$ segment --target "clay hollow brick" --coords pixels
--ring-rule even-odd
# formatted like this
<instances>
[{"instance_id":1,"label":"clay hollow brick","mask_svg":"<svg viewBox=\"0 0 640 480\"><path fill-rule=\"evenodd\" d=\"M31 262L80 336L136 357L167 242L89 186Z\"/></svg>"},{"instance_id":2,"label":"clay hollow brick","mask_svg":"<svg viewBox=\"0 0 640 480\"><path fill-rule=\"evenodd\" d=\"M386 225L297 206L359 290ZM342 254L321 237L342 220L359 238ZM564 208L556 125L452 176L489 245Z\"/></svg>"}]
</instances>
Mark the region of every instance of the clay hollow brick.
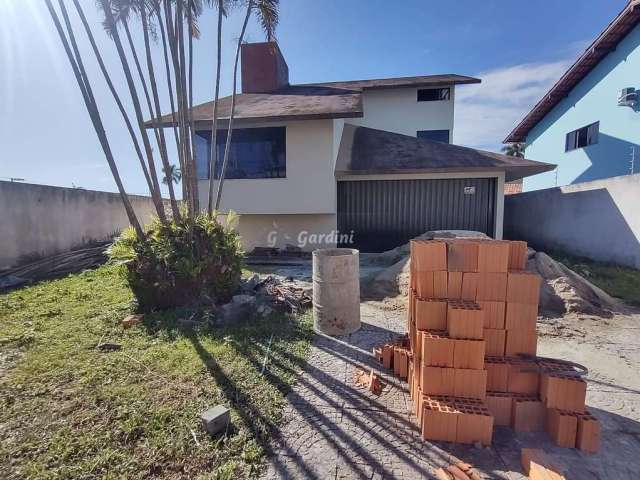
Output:
<instances>
[{"instance_id":1,"label":"clay hollow brick","mask_svg":"<svg viewBox=\"0 0 640 480\"><path fill-rule=\"evenodd\" d=\"M453 341L454 345L453 364L454 368L467 369L476 369L481 370L484 368L485 346L485 340L467 340L457 339Z\"/></svg>"},{"instance_id":2,"label":"clay hollow brick","mask_svg":"<svg viewBox=\"0 0 640 480\"><path fill-rule=\"evenodd\" d=\"M451 368L430 367L423 365L421 368L421 389L424 394L429 395L455 395L455 369Z\"/></svg>"},{"instance_id":3,"label":"clay hollow brick","mask_svg":"<svg viewBox=\"0 0 640 480\"><path fill-rule=\"evenodd\" d=\"M448 275L446 271L426 271L416 273L415 287L416 293L420 298L427 299L447 298L448 296L447 289L448 291Z\"/></svg>"},{"instance_id":4,"label":"clay hollow brick","mask_svg":"<svg viewBox=\"0 0 640 480\"><path fill-rule=\"evenodd\" d=\"M500 426L511 426L513 399L513 395L508 393L487 391L486 400L487 407L493 416L495 425Z\"/></svg>"},{"instance_id":5,"label":"clay hollow brick","mask_svg":"<svg viewBox=\"0 0 640 480\"><path fill-rule=\"evenodd\" d=\"M457 397L464 397L484 400L486 396L486 390L487 374L486 370L454 369L454 386L453 395Z\"/></svg>"},{"instance_id":6,"label":"clay hollow brick","mask_svg":"<svg viewBox=\"0 0 640 480\"><path fill-rule=\"evenodd\" d=\"M487 407L483 404L477 404L461 402L456 402L455 405L459 412L456 438L456 442L460 443L471 444L478 442L484 445L490 445L491 443L494 423L494 419Z\"/></svg>"},{"instance_id":7,"label":"clay hollow brick","mask_svg":"<svg viewBox=\"0 0 640 480\"><path fill-rule=\"evenodd\" d=\"M546 410L543 402L535 397L515 396L514 394L512 412L512 427L515 431L524 432L541 432L545 430L545 418Z\"/></svg>"},{"instance_id":8,"label":"clay hollow brick","mask_svg":"<svg viewBox=\"0 0 640 480\"><path fill-rule=\"evenodd\" d=\"M578 421L577 428L576 447L584 452L594 453L598 451L600 447L601 437L601 426L599 420L587 410L583 413L575 414Z\"/></svg>"},{"instance_id":9,"label":"clay hollow brick","mask_svg":"<svg viewBox=\"0 0 640 480\"><path fill-rule=\"evenodd\" d=\"M509 272L507 282L507 302L531 304L534 305L538 305L539 301L540 288L541 280L539 275L525 271L518 272Z\"/></svg>"},{"instance_id":10,"label":"clay hollow brick","mask_svg":"<svg viewBox=\"0 0 640 480\"><path fill-rule=\"evenodd\" d=\"M475 301L477 296L477 292L479 280L479 273L463 273L461 289L460 298L467 301Z\"/></svg>"},{"instance_id":11,"label":"clay hollow brick","mask_svg":"<svg viewBox=\"0 0 640 480\"><path fill-rule=\"evenodd\" d=\"M509 365L504 357L486 357L485 362L485 368L487 371L487 389L496 392L508 392L508 377Z\"/></svg>"},{"instance_id":12,"label":"clay hollow brick","mask_svg":"<svg viewBox=\"0 0 640 480\"><path fill-rule=\"evenodd\" d=\"M414 271L418 272L437 271L447 271L447 247L445 242L428 240L412 240L410 244L411 260Z\"/></svg>"},{"instance_id":13,"label":"clay hollow brick","mask_svg":"<svg viewBox=\"0 0 640 480\"><path fill-rule=\"evenodd\" d=\"M449 272L476 272L478 263L478 244L473 241L457 240L448 243L448 256L447 260L448 264L447 268Z\"/></svg>"},{"instance_id":14,"label":"clay hollow brick","mask_svg":"<svg viewBox=\"0 0 640 480\"><path fill-rule=\"evenodd\" d=\"M574 413L556 409L547 409L546 416L546 425L547 431L553 440L558 446L568 448L574 448L576 443L578 419Z\"/></svg>"},{"instance_id":15,"label":"clay hollow brick","mask_svg":"<svg viewBox=\"0 0 640 480\"><path fill-rule=\"evenodd\" d=\"M504 326L507 330L518 330L531 331L535 332L538 313L538 304L529 304L509 302L506 304L506 308Z\"/></svg>"},{"instance_id":16,"label":"clay hollow brick","mask_svg":"<svg viewBox=\"0 0 640 480\"><path fill-rule=\"evenodd\" d=\"M501 329L505 329L506 302L488 301L478 301L477 303L479 304L484 312L484 328Z\"/></svg>"},{"instance_id":17,"label":"clay hollow brick","mask_svg":"<svg viewBox=\"0 0 640 480\"><path fill-rule=\"evenodd\" d=\"M507 286L507 273L479 273L477 286L476 297L476 301L498 301L503 302L506 300Z\"/></svg>"},{"instance_id":18,"label":"clay hollow brick","mask_svg":"<svg viewBox=\"0 0 640 480\"><path fill-rule=\"evenodd\" d=\"M447 319L447 330L451 338L472 339L483 339L484 313L479 305L475 302L459 301L453 300L448 302Z\"/></svg>"},{"instance_id":19,"label":"clay hollow brick","mask_svg":"<svg viewBox=\"0 0 640 480\"><path fill-rule=\"evenodd\" d=\"M483 330L483 334L486 344L486 354L490 356L504 356L505 352L506 334L506 330L502 329L490 329L486 328Z\"/></svg>"},{"instance_id":20,"label":"clay hollow brick","mask_svg":"<svg viewBox=\"0 0 640 480\"><path fill-rule=\"evenodd\" d=\"M586 392L587 386L585 381L578 377L557 373L543 373L541 383L541 397L548 408L554 408L579 413L584 413L585 409Z\"/></svg>"},{"instance_id":21,"label":"clay hollow brick","mask_svg":"<svg viewBox=\"0 0 640 480\"><path fill-rule=\"evenodd\" d=\"M463 272L453 272L449 271L448 274L448 278L447 297L450 299L462 299Z\"/></svg>"},{"instance_id":22,"label":"clay hollow brick","mask_svg":"<svg viewBox=\"0 0 640 480\"><path fill-rule=\"evenodd\" d=\"M454 343L444 331L425 331L421 333L421 344L422 348L421 355L422 362L425 366L442 367L454 367Z\"/></svg>"},{"instance_id":23,"label":"clay hollow brick","mask_svg":"<svg viewBox=\"0 0 640 480\"><path fill-rule=\"evenodd\" d=\"M518 329L514 330L507 330L505 346L505 356L517 356L521 354L532 355L536 355L537 351L537 335L535 331L523 330Z\"/></svg>"},{"instance_id":24,"label":"clay hollow brick","mask_svg":"<svg viewBox=\"0 0 640 480\"><path fill-rule=\"evenodd\" d=\"M523 241L509 241L509 256L508 269L511 271L517 271L524 270L526 266L527 256L527 243Z\"/></svg>"},{"instance_id":25,"label":"clay hollow brick","mask_svg":"<svg viewBox=\"0 0 640 480\"><path fill-rule=\"evenodd\" d=\"M531 362L517 358L509 358L507 361L508 368L507 385L507 392L514 393L532 395L538 395L540 388L540 376L537 365L533 362Z\"/></svg>"},{"instance_id":26,"label":"clay hollow brick","mask_svg":"<svg viewBox=\"0 0 640 480\"><path fill-rule=\"evenodd\" d=\"M478 272L501 273L507 273L509 261L510 251L509 242L505 241L497 241L482 241L478 243Z\"/></svg>"},{"instance_id":27,"label":"clay hollow brick","mask_svg":"<svg viewBox=\"0 0 640 480\"><path fill-rule=\"evenodd\" d=\"M447 325L447 299L428 299L416 298L416 316L415 321L417 330L445 330Z\"/></svg>"}]
</instances>

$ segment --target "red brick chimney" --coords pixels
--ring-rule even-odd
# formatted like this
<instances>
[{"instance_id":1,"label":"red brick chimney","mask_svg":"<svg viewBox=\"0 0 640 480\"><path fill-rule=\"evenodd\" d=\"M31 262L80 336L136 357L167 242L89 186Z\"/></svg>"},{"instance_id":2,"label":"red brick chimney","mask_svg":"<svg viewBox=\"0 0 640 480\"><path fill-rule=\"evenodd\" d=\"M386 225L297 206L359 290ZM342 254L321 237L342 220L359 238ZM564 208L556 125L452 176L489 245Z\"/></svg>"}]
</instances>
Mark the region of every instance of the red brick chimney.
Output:
<instances>
[{"instance_id":1,"label":"red brick chimney","mask_svg":"<svg viewBox=\"0 0 640 480\"><path fill-rule=\"evenodd\" d=\"M241 85L243 93L268 93L289 85L288 67L280 50L276 42L263 42L259 43L246 43L241 45Z\"/></svg>"}]
</instances>

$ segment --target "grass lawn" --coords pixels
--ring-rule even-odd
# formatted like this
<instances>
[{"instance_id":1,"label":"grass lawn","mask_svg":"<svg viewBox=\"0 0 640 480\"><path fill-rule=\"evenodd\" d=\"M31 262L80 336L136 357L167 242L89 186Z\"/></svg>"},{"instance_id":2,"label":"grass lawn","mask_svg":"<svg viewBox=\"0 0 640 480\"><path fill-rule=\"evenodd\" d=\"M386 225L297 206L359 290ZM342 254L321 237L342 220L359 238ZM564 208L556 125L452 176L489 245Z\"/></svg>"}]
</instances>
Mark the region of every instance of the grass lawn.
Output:
<instances>
[{"instance_id":1,"label":"grass lawn","mask_svg":"<svg viewBox=\"0 0 640 480\"><path fill-rule=\"evenodd\" d=\"M586 258L576 257L562 253L556 253L551 256L577 273L581 275L600 288L611 295L619 298L632 305L640 305L640 270L604 263L594 261Z\"/></svg>"},{"instance_id":2,"label":"grass lawn","mask_svg":"<svg viewBox=\"0 0 640 480\"><path fill-rule=\"evenodd\" d=\"M118 322L132 310L132 294L114 266L110 266L0 295L0 478L57 478L80 479L109 478L249 478L258 473L272 428L281 420L285 395L307 355L311 337L310 316L295 319L283 314L230 327L185 331L177 327L177 320L191 314L187 311L173 311L147 315L144 324L124 330ZM232 426L227 433L214 439L206 435L199 422L199 412L220 403L232 408ZM108 352L94 348L100 341L121 344L122 349ZM270 375L260 375L269 340L272 339L267 365Z\"/></svg>"}]
</instances>

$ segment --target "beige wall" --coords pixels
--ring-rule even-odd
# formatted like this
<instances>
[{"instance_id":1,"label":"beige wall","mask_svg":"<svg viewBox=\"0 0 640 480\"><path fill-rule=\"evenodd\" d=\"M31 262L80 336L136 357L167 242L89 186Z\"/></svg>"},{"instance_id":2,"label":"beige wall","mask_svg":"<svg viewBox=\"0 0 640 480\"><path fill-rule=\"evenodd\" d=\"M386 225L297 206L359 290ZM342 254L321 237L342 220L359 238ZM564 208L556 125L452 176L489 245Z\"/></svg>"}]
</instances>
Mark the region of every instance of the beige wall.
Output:
<instances>
[{"instance_id":1,"label":"beige wall","mask_svg":"<svg viewBox=\"0 0 640 480\"><path fill-rule=\"evenodd\" d=\"M317 248L335 247L335 241L326 237L336 230L336 214L299 214L297 215L240 215L237 230L241 237L243 246L246 252L251 252L256 246L265 247L285 248L288 244L301 247L306 251L311 251Z\"/></svg>"},{"instance_id":2,"label":"beige wall","mask_svg":"<svg viewBox=\"0 0 640 480\"><path fill-rule=\"evenodd\" d=\"M451 101L417 102L417 88L384 89L380 90L366 90L363 95L364 118L346 119L347 123L385 130L415 137L418 130L449 130L451 143L453 143L454 111L455 86L451 85Z\"/></svg>"},{"instance_id":3,"label":"beige wall","mask_svg":"<svg viewBox=\"0 0 640 480\"><path fill-rule=\"evenodd\" d=\"M312 120L278 124L286 126L286 178L276 179L227 179L224 183L221 211L232 210L240 214L334 214L336 207L336 190L333 166L333 157L334 139L333 120ZM201 204L206 205L208 181L200 181L200 189ZM274 123L267 125L272 126L279 125Z\"/></svg>"}]
</instances>

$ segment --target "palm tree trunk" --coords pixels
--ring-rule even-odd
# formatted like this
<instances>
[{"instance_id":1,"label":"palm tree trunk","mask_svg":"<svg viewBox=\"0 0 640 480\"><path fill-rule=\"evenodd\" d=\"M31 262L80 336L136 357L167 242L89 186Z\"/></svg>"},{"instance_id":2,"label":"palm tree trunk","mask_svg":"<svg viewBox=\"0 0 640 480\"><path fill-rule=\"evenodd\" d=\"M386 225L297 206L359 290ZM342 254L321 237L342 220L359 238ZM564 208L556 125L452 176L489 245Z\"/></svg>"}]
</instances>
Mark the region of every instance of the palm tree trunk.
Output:
<instances>
[{"instance_id":1,"label":"palm tree trunk","mask_svg":"<svg viewBox=\"0 0 640 480\"><path fill-rule=\"evenodd\" d=\"M231 101L230 112L227 137L226 141L222 167L221 169L217 192L217 196L215 206L215 211L219 210L221 199L224 180L226 173L231 142L232 138L234 114L235 112L235 102L237 91L237 74L240 51L241 47L253 6L253 0L248 0L246 13L241 31L240 37L238 39L235 57L233 75L233 91Z\"/></svg>"},{"instance_id":2,"label":"palm tree trunk","mask_svg":"<svg viewBox=\"0 0 640 480\"><path fill-rule=\"evenodd\" d=\"M193 110L193 33L193 12L191 6L192 0L188 0L187 7L188 29L187 33L188 37L188 88L187 86L188 97L187 101L188 107L187 113L190 147L190 159L192 163L193 175L192 179L193 183L192 187L194 194L194 207L196 212L199 212L199 200L198 183L197 168L195 156L194 141L195 129L194 131Z\"/></svg>"},{"instance_id":3,"label":"palm tree trunk","mask_svg":"<svg viewBox=\"0 0 640 480\"><path fill-rule=\"evenodd\" d=\"M209 172L208 210L208 214L212 216L214 209L214 203L213 194L215 178L215 169L217 162L218 155L217 142L217 122L219 95L219 91L221 72L221 54L222 32L223 7L222 0L219 0L218 7L217 40L217 56L216 77L212 125L211 146Z\"/></svg>"},{"instance_id":4,"label":"palm tree trunk","mask_svg":"<svg viewBox=\"0 0 640 480\"><path fill-rule=\"evenodd\" d=\"M75 7L82 22L92 47L94 53L109 89L112 94L125 123L133 144L146 181L150 192L153 187L143 156L138 140L128 115L116 90L104 63L94 37L82 8L77 0L73 0Z\"/></svg>"},{"instance_id":5,"label":"palm tree trunk","mask_svg":"<svg viewBox=\"0 0 640 480\"><path fill-rule=\"evenodd\" d=\"M177 150L180 151L180 140L178 132L175 110L174 92L171 77L171 70L168 53L167 41L165 29L160 7L160 3L158 3L158 7L156 13L160 29L162 42L167 82L170 104L173 125L172 126ZM182 191L182 197L185 202L186 200L186 187L185 182L181 181ZM181 172L184 172L184 165L182 156L178 154Z\"/></svg>"},{"instance_id":6,"label":"palm tree trunk","mask_svg":"<svg viewBox=\"0 0 640 480\"><path fill-rule=\"evenodd\" d=\"M168 175L171 169L168 156L165 137L163 128L157 126L157 118L161 118L161 110L153 63L150 46L149 35L149 30L147 20L146 9L143 4L143 10L141 13L141 20L142 22L146 61L149 74L149 82L151 86L155 110L152 114L152 122L155 130L158 135L160 152L164 171ZM179 221L180 214L173 187L173 181L170 180L167 184L168 188L173 218Z\"/></svg>"},{"instance_id":7,"label":"palm tree trunk","mask_svg":"<svg viewBox=\"0 0 640 480\"><path fill-rule=\"evenodd\" d=\"M139 239L144 239L144 233L122 183L106 134L95 99L78 50L74 35L63 0L58 0L64 19L70 41L73 47L73 53L71 50L58 16L50 0L45 0L49 12L62 43L83 97L84 102L99 140L117 187L130 224L132 225Z\"/></svg>"},{"instance_id":8,"label":"palm tree trunk","mask_svg":"<svg viewBox=\"0 0 640 480\"><path fill-rule=\"evenodd\" d=\"M166 216L163 203L160 194L160 188L151 146L145 126L140 103L126 55L124 51L115 21L110 6L104 10L107 22L114 26L113 31L113 38L123 69L130 93L143 143L146 153L149 171L155 190L151 192L152 197L159 218L162 223L166 223Z\"/></svg>"}]
</instances>

